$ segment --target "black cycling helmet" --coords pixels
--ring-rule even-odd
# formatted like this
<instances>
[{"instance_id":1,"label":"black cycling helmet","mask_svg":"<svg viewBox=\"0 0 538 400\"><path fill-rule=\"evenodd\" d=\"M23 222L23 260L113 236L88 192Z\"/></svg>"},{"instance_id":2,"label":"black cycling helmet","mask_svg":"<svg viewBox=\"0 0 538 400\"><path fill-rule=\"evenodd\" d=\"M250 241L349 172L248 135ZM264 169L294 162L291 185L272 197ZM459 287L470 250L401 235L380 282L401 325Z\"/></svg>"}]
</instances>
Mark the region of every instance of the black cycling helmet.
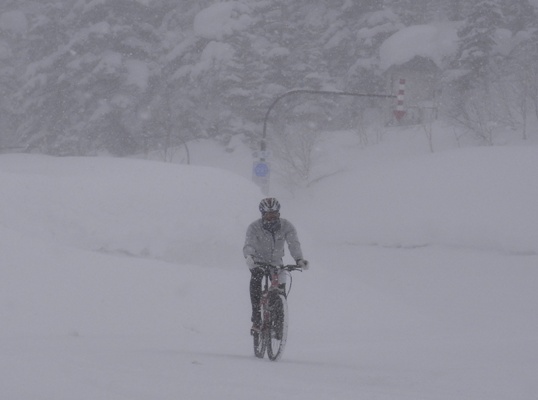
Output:
<instances>
[{"instance_id":1,"label":"black cycling helmet","mask_svg":"<svg viewBox=\"0 0 538 400\"><path fill-rule=\"evenodd\" d=\"M280 204L278 200L275 198L266 198L260 201L259 208L260 212L263 214L270 212L279 212L280 208Z\"/></svg>"}]
</instances>

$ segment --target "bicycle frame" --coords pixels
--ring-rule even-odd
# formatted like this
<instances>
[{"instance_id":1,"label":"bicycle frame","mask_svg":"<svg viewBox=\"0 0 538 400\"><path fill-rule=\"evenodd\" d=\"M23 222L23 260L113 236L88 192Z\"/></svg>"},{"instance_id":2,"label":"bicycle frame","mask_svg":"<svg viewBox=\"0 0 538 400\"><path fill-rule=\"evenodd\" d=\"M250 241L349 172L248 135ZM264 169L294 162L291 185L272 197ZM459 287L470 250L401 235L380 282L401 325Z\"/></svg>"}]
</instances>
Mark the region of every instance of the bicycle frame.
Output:
<instances>
[{"instance_id":1,"label":"bicycle frame","mask_svg":"<svg viewBox=\"0 0 538 400\"><path fill-rule=\"evenodd\" d=\"M269 302L271 291L279 290L279 273L277 269L275 269L267 272L264 276L264 285L260 302L260 308L263 314L262 321L263 321L262 330L265 328L267 323L270 319L270 313Z\"/></svg>"}]
</instances>

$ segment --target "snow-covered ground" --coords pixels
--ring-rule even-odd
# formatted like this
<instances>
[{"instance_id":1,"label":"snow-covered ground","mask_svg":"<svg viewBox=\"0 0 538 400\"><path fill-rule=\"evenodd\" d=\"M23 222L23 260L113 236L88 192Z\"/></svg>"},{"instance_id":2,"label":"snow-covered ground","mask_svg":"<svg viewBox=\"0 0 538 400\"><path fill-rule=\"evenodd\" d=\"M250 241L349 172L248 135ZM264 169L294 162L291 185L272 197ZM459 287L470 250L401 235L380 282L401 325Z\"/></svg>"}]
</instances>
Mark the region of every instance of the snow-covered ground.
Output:
<instances>
[{"instance_id":1,"label":"snow-covered ground","mask_svg":"<svg viewBox=\"0 0 538 400\"><path fill-rule=\"evenodd\" d=\"M250 182L250 153L238 145L232 153L193 144L191 165L168 164L151 161L102 158L52 158L35 155L0 155L0 272L0 398L8 400L247 399L506 400L536 400L538 390L538 148L514 146L447 150L432 154L409 145L414 138L386 137L380 145L361 149L358 137L342 135L319 144L319 166L337 173L292 195L275 181L273 189L282 201L282 215L296 224L312 269L295 275L289 300L290 328L286 352L279 363L253 358L249 327L248 272L241 253L246 225L256 217L261 191Z\"/></svg>"}]
</instances>

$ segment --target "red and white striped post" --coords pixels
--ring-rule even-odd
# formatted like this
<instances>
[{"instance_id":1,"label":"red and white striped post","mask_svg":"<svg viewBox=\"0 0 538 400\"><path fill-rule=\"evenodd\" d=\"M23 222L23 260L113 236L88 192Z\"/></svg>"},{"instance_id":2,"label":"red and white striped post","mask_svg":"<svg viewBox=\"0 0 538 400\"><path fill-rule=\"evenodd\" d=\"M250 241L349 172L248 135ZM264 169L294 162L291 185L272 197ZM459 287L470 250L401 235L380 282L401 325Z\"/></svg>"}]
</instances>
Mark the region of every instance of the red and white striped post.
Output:
<instances>
[{"instance_id":1,"label":"red and white striped post","mask_svg":"<svg viewBox=\"0 0 538 400\"><path fill-rule=\"evenodd\" d=\"M399 121L404 117L405 113L405 111L403 105L404 100L405 84L405 80L406 79L402 78L399 81L399 88L397 96L397 104L396 108L393 112L396 119Z\"/></svg>"}]
</instances>

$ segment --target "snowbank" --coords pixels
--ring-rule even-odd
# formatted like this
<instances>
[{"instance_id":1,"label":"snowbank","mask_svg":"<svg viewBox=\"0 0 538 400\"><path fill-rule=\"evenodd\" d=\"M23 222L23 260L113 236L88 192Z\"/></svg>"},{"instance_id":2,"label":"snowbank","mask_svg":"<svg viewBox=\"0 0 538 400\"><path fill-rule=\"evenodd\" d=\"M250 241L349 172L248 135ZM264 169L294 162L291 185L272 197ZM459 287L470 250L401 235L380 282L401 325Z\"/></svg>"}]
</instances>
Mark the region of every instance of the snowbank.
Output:
<instances>
[{"instance_id":1,"label":"snowbank","mask_svg":"<svg viewBox=\"0 0 538 400\"><path fill-rule=\"evenodd\" d=\"M257 204L261 195L258 188L245 179L226 171L207 167L194 167L145 161L103 158L60 158L20 155L5 155L0 158L0 171L5 193L0 202L2 227L35 240L45 240L88 250L119 253L166 260L179 263L195 263L199 265L235 265L242 262L242 254L236 240L243 236L245 227L257 214ZM229 257L235 253L237 257Z\"/></svg>"}]
</instances>

